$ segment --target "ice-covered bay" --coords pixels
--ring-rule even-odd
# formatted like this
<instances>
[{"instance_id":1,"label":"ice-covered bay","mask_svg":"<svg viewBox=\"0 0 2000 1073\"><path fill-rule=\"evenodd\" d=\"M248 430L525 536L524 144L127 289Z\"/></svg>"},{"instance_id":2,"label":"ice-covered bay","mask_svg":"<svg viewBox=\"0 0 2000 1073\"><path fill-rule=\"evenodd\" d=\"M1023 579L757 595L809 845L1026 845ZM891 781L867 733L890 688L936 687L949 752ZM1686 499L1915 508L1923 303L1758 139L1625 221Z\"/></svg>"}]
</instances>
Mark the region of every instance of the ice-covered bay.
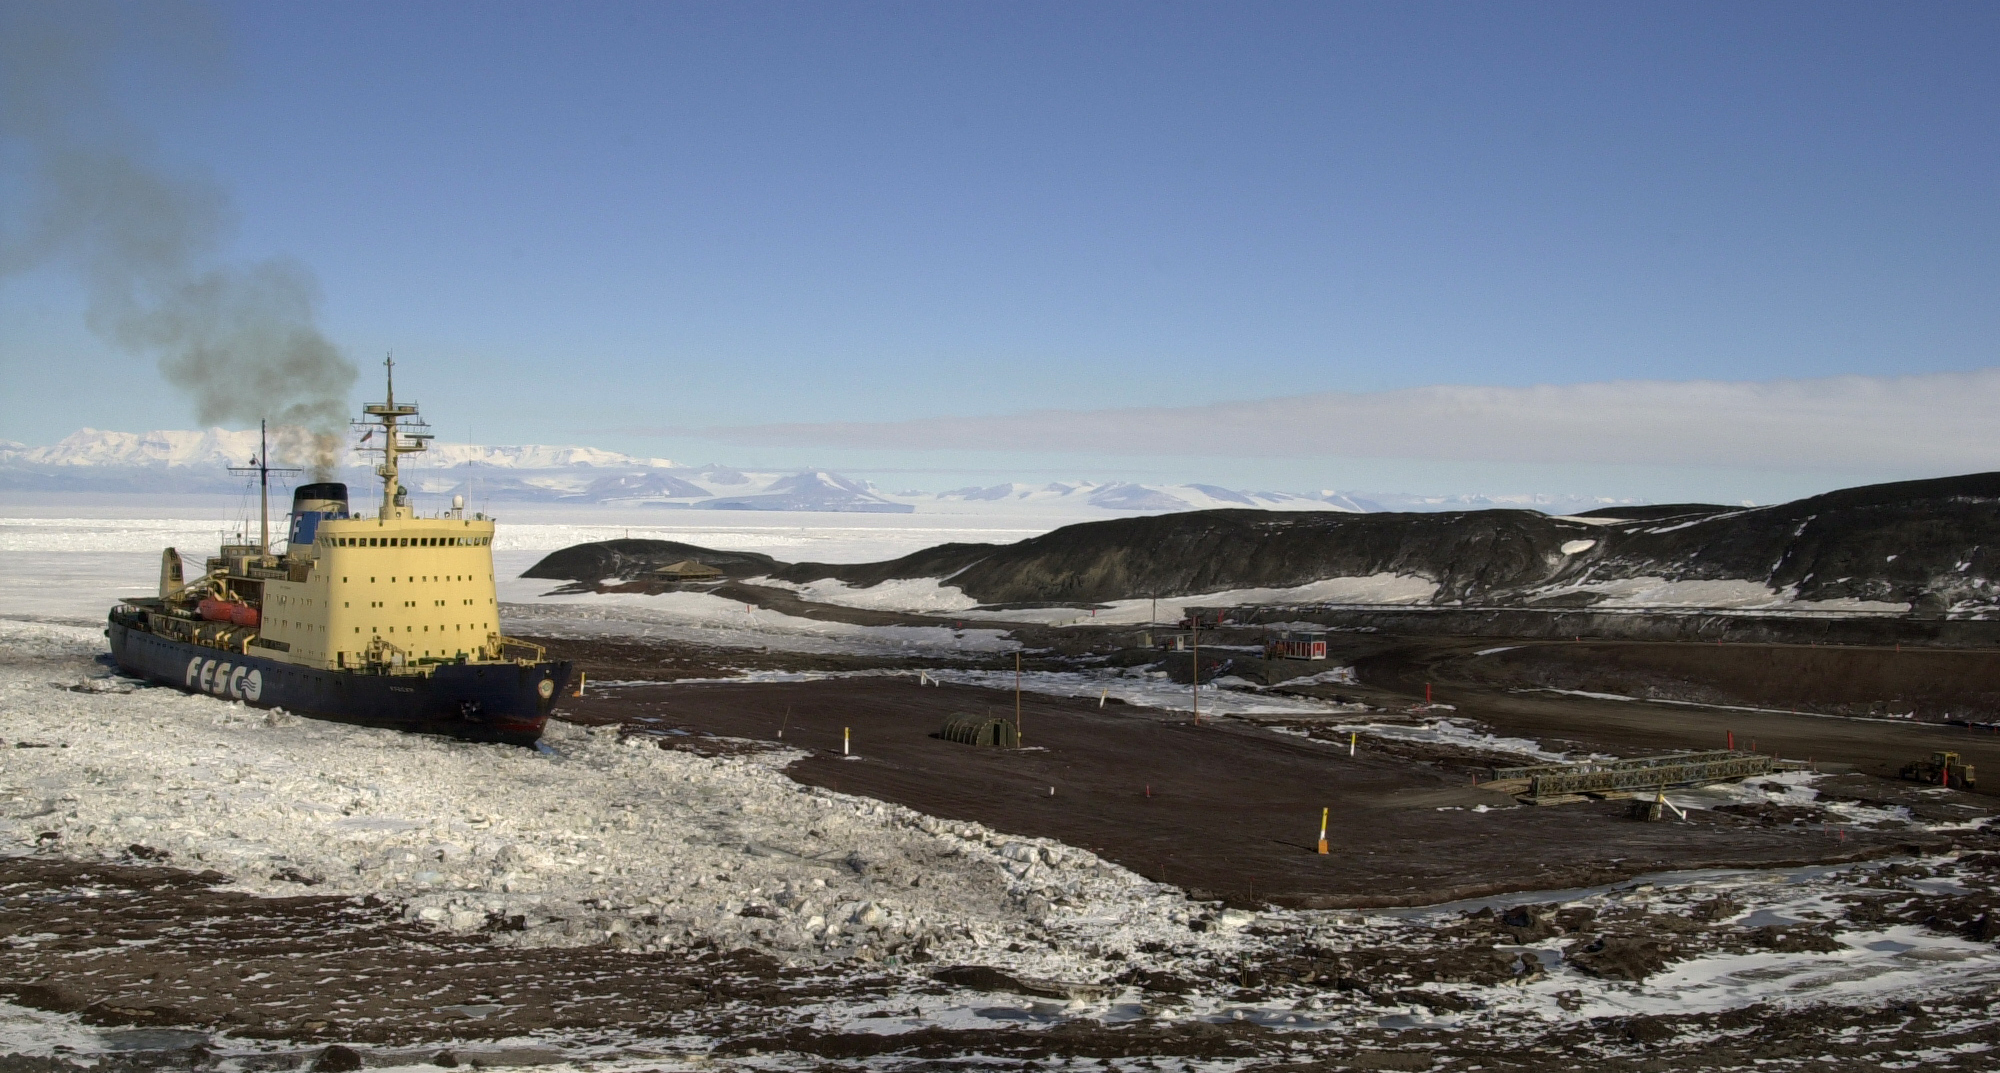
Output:
<instances>
[{"instance_id":1,"label":"ice-covered bay","mask_svg":"<svg viewBox=\"0 0 2000 1073\"><path fill-rule=\"evenodd\" d=\"M0 607L10 614L83 622L98 620L117 599L156 592L161 548L172 546L197 563L238 533L255 538L258 526L255 497L50 494L0 494ZM549 552L584 542L626 538L668 540L725 550L758 552L788 561L857 562L890 559L943 542L1013 543L1075 520L1069 517L995 513L937 516L812 514L789 512L733 512L719 519L715 513L629 509L589 505L506 504L494 542L496 577L504 586ZM556 584L528 580L503 598L531 600ZM287 503L273 502L275 532L282 538Z\"/></svg>"},{"instance_id":2,"label":"ice-covered bay","mask_svg":"<svg viewBox=\"0 0 2000 1073\"><path fill-rule=\"evenodd\" d=\"M934 819L900 807L798 785L779 772L790 754L711 759L660 749L649 739L552 723L543 752L354 727L263 711L160 688L132 689L93 661L103 642L96 629L0 620L0 766L3 852L55 851L80 859L119 858L136 846L169 853L174 865L221 871L248 892L379 894L405 904L411 917L459 931L518 916L525 930L502 932L500 941L532 945L618 944L638 948L706 939L810 958L917 945L972 950L1002 936L1032 936L1080 912L1130 917L1145 931L1186 908L1180 898L1084 851Z\"/></svg>"}]
</instances>

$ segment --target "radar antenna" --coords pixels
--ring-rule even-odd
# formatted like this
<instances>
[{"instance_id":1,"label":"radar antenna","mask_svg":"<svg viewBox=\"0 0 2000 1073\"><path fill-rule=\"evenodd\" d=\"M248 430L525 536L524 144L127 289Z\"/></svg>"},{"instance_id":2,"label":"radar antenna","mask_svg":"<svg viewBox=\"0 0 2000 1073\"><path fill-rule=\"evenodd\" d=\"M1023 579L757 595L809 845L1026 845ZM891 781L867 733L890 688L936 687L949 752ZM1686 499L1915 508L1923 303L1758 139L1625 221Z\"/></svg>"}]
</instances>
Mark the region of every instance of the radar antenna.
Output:
<instances>
[{"instance_id":1,"label":"radar antenna","mask_svg":"<svg viewBox=\"0 0 2000 1073\"><path fill-rule=\"evenodd\" d=\"M365 419L352 423L358 427L367 426L358 450L381 452L383 462L375 468L375 473L383 479L383 495L378 516L383 520L409 517L407 494L399 480L399 459L401 455L422 452L433 437L427 424L417 417L418 409L415 403L397 404L393 392L393 354L385 358L387 389L385 403L364 405ZM370 442L379 430L383 436L381 446L370 446Z\"/></svg>"}]
</instances>

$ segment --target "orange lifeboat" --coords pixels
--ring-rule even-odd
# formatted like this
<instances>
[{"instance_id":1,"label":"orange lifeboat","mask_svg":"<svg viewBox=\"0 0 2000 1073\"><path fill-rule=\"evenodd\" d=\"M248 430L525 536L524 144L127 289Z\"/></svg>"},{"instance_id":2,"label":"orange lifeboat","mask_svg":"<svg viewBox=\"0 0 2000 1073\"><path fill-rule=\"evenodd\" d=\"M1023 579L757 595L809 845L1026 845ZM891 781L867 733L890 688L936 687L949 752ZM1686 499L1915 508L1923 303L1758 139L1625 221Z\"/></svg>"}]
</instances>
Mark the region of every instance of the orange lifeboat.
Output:
<instances>
[{"instance_id":1,"label":"orange lifeboat","mask_svg":"<svg viewBox=\"0 0 2000 1073\"><path fill-rule=\"evenodd\" d=\"M203 599L198 605L197 610L201 618L208 621L227 622L238 626L259 627L261 617L258 609L241 602L217 600L211 597Z\"/></svg>"}]
</instances>

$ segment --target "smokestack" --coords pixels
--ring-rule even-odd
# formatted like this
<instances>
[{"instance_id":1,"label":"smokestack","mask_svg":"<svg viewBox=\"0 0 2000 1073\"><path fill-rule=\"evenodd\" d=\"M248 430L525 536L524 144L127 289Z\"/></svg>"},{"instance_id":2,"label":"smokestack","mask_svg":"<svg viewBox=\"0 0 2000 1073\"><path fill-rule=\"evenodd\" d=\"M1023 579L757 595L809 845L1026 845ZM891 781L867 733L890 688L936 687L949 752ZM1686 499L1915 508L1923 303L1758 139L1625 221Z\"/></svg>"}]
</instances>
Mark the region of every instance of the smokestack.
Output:
<instances>
[{"instance_id":1,"label":"smokestack","mask_svg":"<svg viewBox=\"0 0 2000 1073\"><path fill-rule=\"evenodd\" d=\"M343 482L319 482L298 486L294 492L288 541L288 551L314 543L319 522L327 518L345 518L349 511L348 488Z\"/></svg>"},{"instance_id":2,"label":"smokestack","mask_svg":"<svg viewBox=\"0 0 2000 1073\"><path fill-rule=\"evenodd\" d=\"M0 133L30 192L20 216L0 231L0 277L54 263L77 269L89 288L88 325L95 333L130 353L152 358L168 382L191 397L201 423L250 422L267 417L280 427L279 448L288 461L309 465L322 480L336 467L355 369L317 327L318 282L306 266L281 257L237 266L214 263L231 224L227 193L205 177L172 174L155 163L109 101L106 75L113 50L134 40L173 52L164 58L187 70L215 65L183 27L190 12L68 4L0 4ZM165 34L158 24L182 20Z\"/></svg>"}]
</instances>

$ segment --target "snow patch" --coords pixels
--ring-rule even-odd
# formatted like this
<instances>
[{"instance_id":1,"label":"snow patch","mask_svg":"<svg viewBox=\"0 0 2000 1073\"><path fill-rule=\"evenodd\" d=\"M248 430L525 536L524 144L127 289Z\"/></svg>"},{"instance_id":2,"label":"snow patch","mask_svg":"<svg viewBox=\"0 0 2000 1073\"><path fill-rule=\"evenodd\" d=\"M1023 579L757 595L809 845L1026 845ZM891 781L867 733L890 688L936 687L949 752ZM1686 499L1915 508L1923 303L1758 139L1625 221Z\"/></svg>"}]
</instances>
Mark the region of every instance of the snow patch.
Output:
<instances>
[{"instance_id":1,"label":"snow patch","mask_svg":"<svg viewBox=\"0 0 2000 1073\"><path fill-rule=\"evenodd\" d=\"M1671 581L1659 575L1598 581L1543 590L1534 595L1539 600L1574 593L1589 593L1601 597L1596 607L1650 608L1783 609L1795 611L1830 611L1899 614L1910 610L1907 603L1843 599L1815 601L1797 600L1795 590L1775 590L1759 582L1737 579Z\"/></svg>"},{"instance_id":2,"label":"snow patch","mask_svg":"<svg viewBox=\"0 0 2000 1073\"><path fill-rule=\"evenodd\" d=\"M175 866L223 871L238 889L265 895L303 894L296 877L315 879L314 894L377 894L402 905L408 919L463 932L517 916L524 930L497 932L493 941L529 947L610 944L641 950L706 938L811 958L918 941L969 952L997 938L1064 924L1080 905L1143 928L1164 927L1183 900L1081 849L938 819L885 803L797 785L778 770L797 754L782 751L749 758L704 758L658 748L651 739L552 722L543 752L303 719L155 687L122 694L51 688L48 659L62 660L73 677L101 676L89 638L59 624L0 624L0 740L49 742L58 748L7 751L4 778L10 793L0 808L0 852L57 851L76 859L116 859L134 844L169 853Z\"/></svg>"}]
</instances>

